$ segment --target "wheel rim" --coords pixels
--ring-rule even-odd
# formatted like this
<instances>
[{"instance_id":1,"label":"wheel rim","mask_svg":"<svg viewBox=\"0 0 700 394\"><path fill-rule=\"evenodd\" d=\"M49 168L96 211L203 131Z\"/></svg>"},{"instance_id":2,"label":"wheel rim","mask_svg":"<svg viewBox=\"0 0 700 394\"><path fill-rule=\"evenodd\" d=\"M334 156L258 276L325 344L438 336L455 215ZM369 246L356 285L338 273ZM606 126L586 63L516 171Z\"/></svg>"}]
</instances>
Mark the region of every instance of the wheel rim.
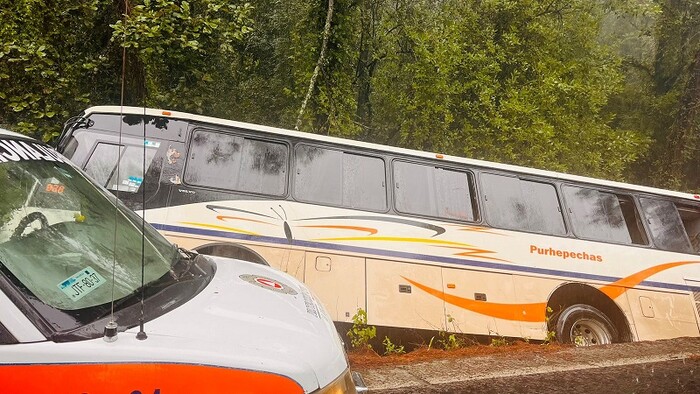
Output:
<instances>
[{"instance_id":1,"label":"wheel rim","mask_svg":"<svg viewBox=\"0 0 700 394\"><path fill-rule=\"evenodd\" d=\"M570 334L571 338L571 342L578 346L584 346L603 345L612 343L612 338L611 334L605 325L598 321L590 319L579 319L572 325Z\"/></svg>"}]
</instances>

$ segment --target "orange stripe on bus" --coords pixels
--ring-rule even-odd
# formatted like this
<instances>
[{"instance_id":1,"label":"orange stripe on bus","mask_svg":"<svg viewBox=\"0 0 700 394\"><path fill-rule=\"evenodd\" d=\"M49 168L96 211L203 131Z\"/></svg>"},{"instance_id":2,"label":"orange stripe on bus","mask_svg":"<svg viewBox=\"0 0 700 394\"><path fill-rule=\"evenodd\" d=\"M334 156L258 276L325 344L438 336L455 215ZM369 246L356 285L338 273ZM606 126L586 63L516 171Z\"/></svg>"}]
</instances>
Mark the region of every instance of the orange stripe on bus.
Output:
<instances>
[{"instance_id":1,"label":"orange stripe on bus","mask_svg":"<svg viewBox=\"0 0 700 394\"><path fill-rule=\"evenodd\" d=\"M525 304L507 304L478 301L449 294L441 290L435 289L402 276L408 282L429 294L453 305L487 316L508 320L528 322L544 322L546 315L546 302ZM631 288L653 275L668 269L689 264L698 264L700 261L680 261L658 265L644 270L601 287L600 290L610 298L615 299Z\"/></svg>"},{"instance_id":2,"label":"orange stripe on bus","mask_svg":"<svg viewBox=\"0 0 700 394\"><path fill-rule=\"evenodd\" d=\"M194 222L179 222L182 224L191 225L199 227L209 228L213 229L229 231L237 233L252 235L259 235L259 234L245 230L231 227L215 225L206 224Z\"/></svg>"},{"instance_id":3,"label":"orange stripe on bus","mask_svg":"<svg viewBox=\"0 0 700 394\"><path fill-rule=\"evenodd\" d=\"M223 215L219 215L215 217L218 218L216 219L223 221L227 221L228 219L235 220L245 221L258 223L270 225L277 225L275 224L263 221L252 219L240 217Z\"/></svg>"},{"instance_id":4,"label":"orange stripe on bus","mask_svg":"<svg viewBox=\"0 0 700 394\"><path fill-rule=\"evenodd\" d=\"M496 318L515 321L534 322L543 322L545 319L546 307L546 303L514 304L507 304L478 301L444 293L443 291L432 288L411 280L402 276L405 280L429 294L441 299L446 302L451 304L477 313Z\"/></svg>"},{"instance_id":5,"label":"orange stripe on bus","mask_svg":"<svg viewBox=\"0 0 700 394\"><path fill-rule=\"evenodd\" d=\"M354 230L371 233L369 234L373 235L379 231L377 229L364 227L351 226L331 225L308 225L304 226L299 226L306 228L318 228L333 229Z\"/></svg>"},{"instance_id":6,"label":"orange stripe on bus","mask_svg":"<svg viewBox=\"0 0 700 394\"><path fill-rule=\"evenodd\" d=\"M318 241L375 241L398 242L421 243L426 244L449 245L459 246L469 248L473 245L458 242L441 240L436 239L404 237L377 237L369 236L367 237L349 237L327 238L315 239Z\"/></svg>"},{"instance_id":7,"label":"orange stripe on bus","mask_svg":"<svg viewBox=\"0 0 700 394\"><path fill-rule=\"evenodd\" d=\"M658 273L674 267L690 264L698 264L700 261L681 261L677 262L671 262L651 267L624 278L618 280L610 284L601 287L600 290L610 298L615 299L624 293L627 289L635 286L642 282L646 279Z\"/></svg>"},{"instance_id":8,"label":"orange stripe on bus","mask_svg":"<svg viewBox=\"0 0 700 394\"><path fill-rule=\"evenodd\" d=\"M122 363L118 364L44 364L22 365L0 365L0 392L11 394L35 394L40 393L63 394L132 394L136 392L143 394L183 394L198 393L223 394L238 393L242 394L303 393L303 389L295 381L283 376L268 373L200 365L151 363Z\"/></svg>"}]
</instances>

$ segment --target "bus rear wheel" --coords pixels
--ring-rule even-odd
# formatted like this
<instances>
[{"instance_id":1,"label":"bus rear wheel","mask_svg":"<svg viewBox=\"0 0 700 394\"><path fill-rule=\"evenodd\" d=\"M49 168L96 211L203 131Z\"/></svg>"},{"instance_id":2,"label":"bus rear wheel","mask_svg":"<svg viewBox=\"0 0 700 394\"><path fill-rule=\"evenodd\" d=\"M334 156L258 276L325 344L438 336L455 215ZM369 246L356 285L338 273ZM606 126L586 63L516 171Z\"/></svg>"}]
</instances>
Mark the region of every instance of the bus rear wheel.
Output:
<instances>
[{"instance_id":1,"label":"bus rear wheel","mask_svg":"<svg viewBox=\"0 0 700 394\"><path fill-rule=\"evenodd\" d=\"M569 343L579 346L585 346L602 345L619 342L618 333L611 321L601 312L597 309L591 306L583 304L575 304L565 309L558 317L556 325L556 336L561 343Z\"/></svg>"}]
</instances>

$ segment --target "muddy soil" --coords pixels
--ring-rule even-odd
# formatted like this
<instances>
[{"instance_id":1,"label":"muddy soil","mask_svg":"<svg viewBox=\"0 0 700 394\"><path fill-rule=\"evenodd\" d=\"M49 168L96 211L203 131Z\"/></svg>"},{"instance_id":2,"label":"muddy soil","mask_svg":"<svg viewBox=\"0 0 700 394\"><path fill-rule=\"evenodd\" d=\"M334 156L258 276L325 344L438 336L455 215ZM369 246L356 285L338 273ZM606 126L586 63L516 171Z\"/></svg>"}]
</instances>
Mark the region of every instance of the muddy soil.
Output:
<instances>
[{"instance_id":1,"label":"muddy soil","mask_svg":"<svg viewBox=\"0 0 700 394\"><path fill-rule=\"evenodd\" d=\"M410 393L558 393L582 392L603 393L700 393L700 338L677 338L679 339L579 348L518 343L501 347L473 346L455 351L447 351L422 349L400 356L382 357L370 352L352 353L350 357L352 367L363 375L371 393L387 394Z\"/></svg>"}]
</instances>

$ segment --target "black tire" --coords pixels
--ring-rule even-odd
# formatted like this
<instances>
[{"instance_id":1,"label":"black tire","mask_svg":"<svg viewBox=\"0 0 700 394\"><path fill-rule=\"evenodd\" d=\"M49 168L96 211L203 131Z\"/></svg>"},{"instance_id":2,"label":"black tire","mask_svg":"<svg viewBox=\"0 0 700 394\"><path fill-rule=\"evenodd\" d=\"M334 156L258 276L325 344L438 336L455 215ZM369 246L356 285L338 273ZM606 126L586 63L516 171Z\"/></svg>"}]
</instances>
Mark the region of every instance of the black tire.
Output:
<instances>
[{"instance_id":1,"label":"black tire","mask_svg":"<svg viewBox=\"0 0 700 394\"><path fill-rule=\"evenodd\" d=\"M571 344L578 346L584 346L601 345L619 342L619 334L613 323L601 312L597 309L591 306L583 304L576 304L566 308L557 318L556 327L556 338L560 343Z\"/></svg>"}]
</instances>

